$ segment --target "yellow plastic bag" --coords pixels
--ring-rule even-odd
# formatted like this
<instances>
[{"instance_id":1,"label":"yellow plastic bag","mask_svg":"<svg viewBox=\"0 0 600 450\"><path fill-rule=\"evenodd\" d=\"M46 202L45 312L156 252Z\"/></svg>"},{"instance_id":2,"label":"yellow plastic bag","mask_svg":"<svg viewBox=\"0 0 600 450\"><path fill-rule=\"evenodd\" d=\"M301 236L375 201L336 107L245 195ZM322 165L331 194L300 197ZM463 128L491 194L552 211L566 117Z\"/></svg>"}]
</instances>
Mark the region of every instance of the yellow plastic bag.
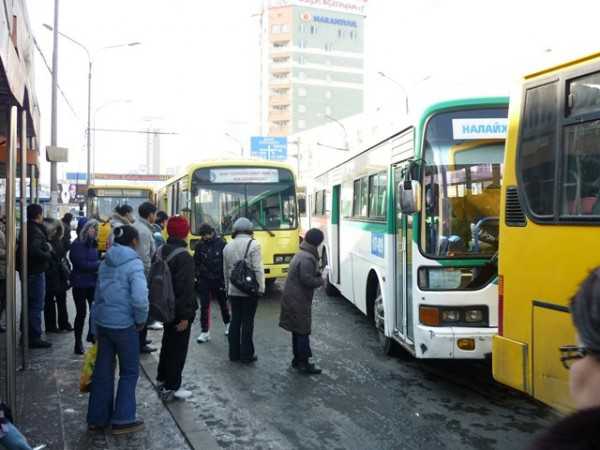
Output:
<instances>
[{"instance_id":1,"label":"yellow plastic bag","mask_svg":"<svg viewBox=\"0 0 600 450\"><path fill-rule=\"evenodd\" d=\"M85 393L89 393L91 387L92 377L96 360L97 352L97 344L94 344L87 350L84 356L84 360L80 376L80 392Z\"/></svg>"}]
</instances>

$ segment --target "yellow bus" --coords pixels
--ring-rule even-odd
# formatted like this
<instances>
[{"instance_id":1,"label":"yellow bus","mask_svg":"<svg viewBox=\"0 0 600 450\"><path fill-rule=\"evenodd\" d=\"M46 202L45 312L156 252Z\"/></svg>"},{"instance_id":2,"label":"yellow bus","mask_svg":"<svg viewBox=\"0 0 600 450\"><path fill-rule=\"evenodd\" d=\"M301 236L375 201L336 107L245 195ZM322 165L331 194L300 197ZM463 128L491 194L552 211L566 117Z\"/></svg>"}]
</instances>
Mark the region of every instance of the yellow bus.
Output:
<instances>
[{"instance_id":1,"label":"yellow bus","mask_svg":"<svg viewBox=\"0 0 600 450\"><path fill-rule=\"evenodd\" d=\"M273 162L253 160L241 160L237 161L216 161L193 164L181 175L171 179L157 191L157 206L171 216L177 214L185 215L191 222L190 248L193 250L199 238L197 231L202 223L207 223L214 227L217 232L228 239L232 231L232 226L236 219L243 216L251 220L254 226L255 237L261 245L266 280L271 282L286 276L289 263L299 247L298 214L295 179L291 169L285 164Z\"/></svg>"},{"instance_id":2,"label":"yellow bus","mask_svg":"<svg viewBox=\"0 0 600 450\"><path fill-rule=\"evenodd\" d=\"M105 251L108 238L111 231L111 227L109 221L117 206L123 204L129 204L133 209L134 215L137 215L139 205L146 201L152 201L154 196L152 188L146 186L132 185L90 185L87 190L86 200L87 208L87 217L98 219L101 223L98 235L98 250Z\"/></svg>"},{"instance_id":3,"label":"yellow bus","mask_svg":"<svg viewBox=\"0 0 600 450\"><path fill-rule=\"evenodd\" d=\"M579 284L594 267L600 265L600 132L600 53L526 76L518 93L510 100L509 131L506 145L504 177L501 196L499 263L500 288L499 299L499 334L493 341L493 373L496 380L522 391L562 411L568 411L573 407L568 388L568 371L561 365L559 347L577 342L569 311L569 303Z\"/></svg>"}]
</instances>

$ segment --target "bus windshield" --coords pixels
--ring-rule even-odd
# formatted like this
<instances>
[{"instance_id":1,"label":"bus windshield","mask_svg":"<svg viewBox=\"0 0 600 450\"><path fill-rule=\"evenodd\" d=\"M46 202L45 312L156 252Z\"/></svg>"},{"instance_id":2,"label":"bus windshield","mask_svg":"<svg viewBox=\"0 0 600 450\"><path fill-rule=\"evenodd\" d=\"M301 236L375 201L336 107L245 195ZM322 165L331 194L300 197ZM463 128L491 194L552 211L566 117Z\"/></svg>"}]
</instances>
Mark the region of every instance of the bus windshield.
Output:
<instances>
[{"instance_id":1,"label":"bus windshield","mask_svg":"<svg viewBox=\"0 0 600 450\"><path fill-rule=\"evenodd\" d=\"M133 209L133 214L137 219L138 215L138 209L141 204L151 198L151 193L148 191L126 189L128 190L120 190L99 188L92 190L88 193L88 199L91 199L91 207L90 216L106 220L112 216L116 207L123 204L129 204Z\"/></svg>"},{"instance_id":2,"label":"bus windshield","mask_svg":"<svg viewBox=\"0 0 600 450\"><path fill-rule=\"evenodd\" d=\"M430 119L425 132L423 185L424 189L424 205L422 246L426 254L432 257L488 257L494 255L498 249L500 194L503 164L507 109L494 109L457 111L439 114Z\"/></svg>"},{"instance_id":3,"label":"bus windshield","mask_svg":"<svg viewBox=\"0 0 600 450\"><path fill-rule=\"evenodd\" d=\"M193 194L193 228L196 235L201 223L207 223L214 227L220 234L231 234L234 221L241 217L245 217L252 221L255 230L277 230L297 228L296 198L293 177L288 171L280 169L241 168L199 169L195 174L192 188Z\"/></svg>"}]
</instances>

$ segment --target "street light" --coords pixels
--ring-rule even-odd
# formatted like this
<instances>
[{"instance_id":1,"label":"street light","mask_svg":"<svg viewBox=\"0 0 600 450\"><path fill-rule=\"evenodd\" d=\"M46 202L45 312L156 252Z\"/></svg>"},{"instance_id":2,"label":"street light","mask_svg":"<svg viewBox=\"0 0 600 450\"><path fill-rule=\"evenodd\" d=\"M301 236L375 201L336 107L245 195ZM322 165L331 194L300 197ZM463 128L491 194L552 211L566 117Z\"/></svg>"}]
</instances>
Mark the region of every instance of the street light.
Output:
<instances>
[{"instance_id":1,"label":"street light","mask_svg":"<svg viewBox=\"0 0 600 450\"><path fill-rule=\"evenodd\" d=\"M333 117L328 114L318 114L318 116L323 117L333 122L338 124L342 129L344 133L345 141L344 146L345 144L345 148L341 150L349 150L349 142L347 130L344 124L339 120ZM327 146L323 145L326 147L335 148L337 147Z\"/></svg>"},{"instance_id":2,"label":"street light","mask_svg":"<svg viewBox=\"0 0 600 450\"><path fill-rule=\"evenodd\" d=\"M244 156L244 148L242 143L240 140L229 133L225 131L224 135L232 140L236 142L240 145L241 155L242 159Z\"/></svg>"},{"instance_id":3,"label":"street light","mask_svg":"<svg viewBox=\"0 0 600 450\"><path fill-rule=\"evenodd\" d=\"M91 138L90 134L91 128L91 87L93 63L95 56L102 51L112 49L127 47L132 47L140 45L142 44L138 41L133 42L108 46L101 48L93 55L85 45L71 37L59 31L57 34L71 42L85 51L88 58L88 107L87 128L86 132L87 136L87 183L91 184ZM54 32L54 28L48 24L42 24L45 28Z\"/></svg>"},{"instance_id":4,"label":"street light","mask_svg":"<svg viewBox=\"0 0 600 450\"><path fill-rule=\"evenodd\" d=\"M377 72L379 76L388 80L400 87L404 93L405 101L405 114L407 114L408 116L409 110L409 101L408 92L404 85L399 82L396 80L390 77L383 72L379 71L380 72ZM418 81L415 85L421 82L429 80L431 77L431 75L427 75Z\"/></svg>"}]
</instances>

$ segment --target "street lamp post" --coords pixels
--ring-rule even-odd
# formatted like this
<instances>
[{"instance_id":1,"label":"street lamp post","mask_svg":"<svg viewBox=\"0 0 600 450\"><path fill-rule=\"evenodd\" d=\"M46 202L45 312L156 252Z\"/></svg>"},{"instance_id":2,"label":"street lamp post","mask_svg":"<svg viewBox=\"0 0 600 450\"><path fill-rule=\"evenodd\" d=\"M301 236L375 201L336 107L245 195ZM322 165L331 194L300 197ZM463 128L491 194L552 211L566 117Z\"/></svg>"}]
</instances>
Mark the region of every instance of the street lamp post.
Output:
<instances>
[{"instance_id":1,"label":"street lamp post","mask_svg":"<svg viewBox=\"0 0 600 450\"><path fill-rule=\"evenodd\" d=\"M243 159L244 155L244 148L242 142L237 138L232 135L228 132L225 132L224 135L232 140L236 142L240 145L241 156Z\"/></svg>"},{"instance_id":2,"label":"street lamp post","mask_svg":"<svg viewBox=\"0 0 600 450\"><path fill-rule=\"evenodd\" d=\"M405 102L405 114L409 114L409 99L408 92L405 86L396 80L390 77L383 72L379 71L378 75L386 79L401 88L404 94ZM427 75L413 84L413 87L421 82L429 80L431 77L431 75Z\"/></svg>"},{"instance_id":3,"label":"street lamp post","mask_svg":"<svg viewBox=\"0 0 600 450\"><path fill-rule=\"evenodd\" d=\"M59 35L84 50L88 58L88 97L87 120L86 138L87 158L87 169L86 176L88 186L91 182L91 114L92 76L94 59L90 51L85 45L73 38L57 30L54 35ZM126 47L131 47L140 45L140 42L131 42L129 43L121 44L104 47L97 52L95 56L101 51L111 49ZM47 24L42 25L50 31L54 31L53 27Z\"/></svg>"},{"instance_id":4,"label":"street lamp post","mask_svg":"<svg viewBox=\"0 0 600 450\"><path fill-rule=\"evenodd\" d=\"M349 142L347 130L344 124L339 120L327 114L322 114L322 117L324 117L329 120L339 125L342 129L344 133L345 142L344 143L345 146L345 150L349 150Z\"/></svg>"}]
</instances>

